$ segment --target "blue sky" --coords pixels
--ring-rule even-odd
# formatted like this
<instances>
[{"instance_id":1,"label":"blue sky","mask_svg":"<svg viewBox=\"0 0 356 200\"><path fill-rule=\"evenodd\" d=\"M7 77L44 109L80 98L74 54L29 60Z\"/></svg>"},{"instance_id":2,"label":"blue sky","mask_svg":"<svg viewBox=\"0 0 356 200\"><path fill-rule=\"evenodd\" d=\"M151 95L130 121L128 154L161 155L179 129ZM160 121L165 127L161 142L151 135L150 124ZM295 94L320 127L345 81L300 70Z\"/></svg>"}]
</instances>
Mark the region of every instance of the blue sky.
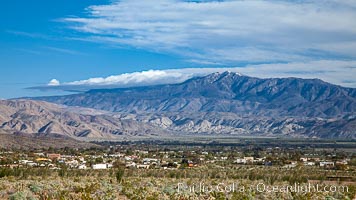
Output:
<instances>
[{"instance_id":1,"label":"blue sky","mask_svg":"<svg viewBox=\"0 0 356 200\"><path fill-rule=\"evenodd\" d=\"M356 19L356 0L336 1L205 1L153 0L140 1L136 0L109 1L89 0L68 1L60 0L39 0L33 1L3 0L0 7L0 64L1 68L0 79L0 98L8 98L26 96L65 94L64 90L74 90L107 87L116 87L179 82L191 77L218 71L230 70L257 77L286 77L319 78L332 83L356 88ZM34 86L38 89L24 89Z\"/></svg>"}]
</instances>

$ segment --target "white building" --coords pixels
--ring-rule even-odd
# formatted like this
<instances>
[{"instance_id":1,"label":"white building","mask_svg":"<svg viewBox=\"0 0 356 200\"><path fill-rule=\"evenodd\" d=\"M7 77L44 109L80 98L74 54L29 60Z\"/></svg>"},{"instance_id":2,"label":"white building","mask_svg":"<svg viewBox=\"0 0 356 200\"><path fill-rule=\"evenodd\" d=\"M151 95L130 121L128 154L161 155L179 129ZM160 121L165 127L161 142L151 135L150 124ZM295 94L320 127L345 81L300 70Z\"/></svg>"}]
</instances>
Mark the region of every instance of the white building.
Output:
<instances>
[{"instance_id":1,"label":"white building","mask_svg":"<svg viewBox=\"0 0 356 200\"><path fill-rule=\"evenodd\" d=\"M105 169L112 168L112 164L109 164L106 163L102 164L98 164L92 165L92 169Z\"/></svg>"},{"instance_id":2,"label":"white building","mask_svg":"<svg viewBox=\"0 0 356 200\"><path fill-rule=\"evenodd\" d=\"M334 166L334 162L326 161L321 161L320 163L320 167L333 167Z\"/></svg>"},{"instance_id":3,"label":"white building","mask_svg":"<svg viewBox=\"0 0 356 200\"><path fill-rule=\"evenodd\" d=\"M254 162L264 162L265 161L265 157L261 158L256 158L255 157Z\"/></svg>"},{"instance_id":4,"label":"white building","mask_svg":"<svg viewBox=\"0 0 356 200\"><path fill-rule=\"evenodd\" d=\"M78 168L79 169L87 169L86 165L82 164L83 165L79 165Z\"/></svg>"},{"instance_id":5,"label":"white building","mask_svg":"<svg viewBox=\"0 0 356 200\"><path fill-rule=\"evenodd\" d=\"M235 162L235 163L240 164L246 164L246 160L242 158L237 158Z\"/></svg>"},{"instance_id":6,"label":"white building","mask_svg":"<svg viewBox=\"0 0 356 200\"><path fill-rule=\"evenodd\" d=\"M315 164L315 162L314 162L308 161L310 162L304 162L304 165L307 166L314 166Z\"/></svg>"},{"instance_id":7,"label":"white building","mask_svg":"<svg viewBox=\"0 0 356 200\"><path fill-rule=\"evenodd\" d=\"M142 165L137 165L135 166L139 169L149 169L150 165L140 164Z\"/></svg>"},{"instance_id":8,"label":"white building","mask_svg":"<svg viewBox=\"0 0 356 200\"><path fill-rule=\"evenodd\" d=\"M157 164L158 163L158 159L152 158L144 158L143 160L143 164Z\"/></svg>"},{"instance_id":9,"label":"white building","mask_svg":"<svg viewBox=\"0 0 356 200\"><path fill-rule=\"evenodd\" d=\"M136 163L134 162L130 163L128 163L126 164L126 168L135 167L136 167Z\"/></svg>"},{"instance_id":10,"label":"white building","mask_svg":"<svg viewBox=\"0 0 356 200\"><path fill-rule=\"evenodd\" d=\"M243 158L247 161L245 162L251 162L251 164L254 160L254 157L245 157Z\"/></svg>"},{"instance_id":11,"label":"white building","mask_svg":"<svg viewBox=\"0 0 356 200\"><path fill-rule=\"evenodd\" d=\"M19 160L20 165L21 164L25 164L33 162L34 161L26 160Z\"/></svg>"}]
</instances>

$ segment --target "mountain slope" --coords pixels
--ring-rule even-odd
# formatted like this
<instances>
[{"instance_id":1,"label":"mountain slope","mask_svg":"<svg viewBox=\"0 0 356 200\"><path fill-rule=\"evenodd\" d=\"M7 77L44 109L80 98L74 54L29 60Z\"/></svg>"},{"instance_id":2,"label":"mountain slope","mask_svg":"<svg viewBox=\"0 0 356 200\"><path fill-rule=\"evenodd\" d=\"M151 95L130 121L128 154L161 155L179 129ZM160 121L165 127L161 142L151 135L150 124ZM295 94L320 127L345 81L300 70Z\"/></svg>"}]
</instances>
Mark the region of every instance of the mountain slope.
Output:
<instances>
[{"instance_id":1,"label":"mountain slope","mask_svg":"<svg viewBox=\"0 0 356 200\"><path fill-rule=\"evenodd\" d=\"M126 113L117 114L119 118L130 119L145 123L180 134L188 133L191 134L210 134L253 135L273 136L292 137L304 137L327 138L356 138L355 130L356 130L356 116L345 116L344 118L332 119L327 119L311 117L272 117L249 115L239 115L234 113L218 112L179 112L175 113L169 112L163 112L160 113L124 114Z\"/></svg>"},{"instance_id":2,"label":"mountain slope","mask_svg":"<svg viewBox=\"0 0 356 200\"><path fill-rule=\"evenodd\" d=\"M338 138L355 138L356 122L355 116L348 116L338 119L328 119L305 117L269 117L249 115L241 115L233 113L221 112L176 112L142 113L138 114L130 113L114 113L79 107L72 107L62 106L50 103L28 100L14 100L10 101L0 101L0 133L7 133L0 136L10 142L8 146L18 146L24 138L30 146L38 141L38 144L46 143L52 139L63 139L60 141L66 141L66 145L72 145L76 142L68 140L68 138L91 140L101 139L102 140L112 140L120 137L141 136L165 136L177 134L181 135L188 134L221 134L244 135L282 136L297 137ZM2 146L6 146L7 142L3 142Z\"/></svg>"},{"instance_id":3,"label":"mountain slope","mask_svg":"<svg viewBox=\"0 0 356 200\"><path fill-rule=\"evenodd\" d=\"M152 86L144 87L101 90L93 90L82 94L54 97L42 97L37 99L67 105L88 107L103 110L118 112L187 112L229 112L243 114L251 114L261 116L301 116L330 118L343 116L347 114L355 114L356 110L356 89L342 87L330 84L317 79L281 78L277 78L263 79L245 76L236 73L228 72L216 73L203 77L194 78L180 84Z\"/></svg>"},{"instance_id":4,"label":"mountain slope","mask_svg":"<svg viewBox=\"0 0 356 200\"><path fill-rule=\"evenodd\" d=\"M45 102L26 100L0 100L0 130L8 132L17 132L26 133L30 136L49 135L54 133L75 138L102 138L109 139L121 135L152 135L163 134L167 132L150 125L128 119L118 119L106 114L106 112L98 111L92 109L76 108L67 107Z\"/></svg>"}]
</instances>

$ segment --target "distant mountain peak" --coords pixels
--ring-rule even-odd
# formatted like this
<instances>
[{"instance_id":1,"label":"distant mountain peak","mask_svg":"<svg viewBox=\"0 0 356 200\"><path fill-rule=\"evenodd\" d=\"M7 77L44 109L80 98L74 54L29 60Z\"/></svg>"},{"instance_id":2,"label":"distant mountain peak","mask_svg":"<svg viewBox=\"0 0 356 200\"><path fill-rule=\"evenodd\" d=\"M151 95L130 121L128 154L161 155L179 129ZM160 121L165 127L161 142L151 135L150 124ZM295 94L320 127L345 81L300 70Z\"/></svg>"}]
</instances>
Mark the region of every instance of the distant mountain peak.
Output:
<instances>
[{"instance_id":1,"label":"distant mountain peak","mask_svg":"<svg viewBox=\"0 0 356 200\"><path fill-rule=\"evenodd\" d=\"M228 79L233 79L243 76L242 74L235 72L227 71L223 71L225 72L216 72L208 75L204 77L200 77L203 79L207 80L212 83L219 80Z\"/></svg>"},{"instance_id":2,"label":"distant mountain peak","mask_svg":"<svg viewBox=\"0 0 356 200\"><path fill-rule=\"evenodd\" d=\"M242 76L242 74L237 72L233 72L228 70L227 71L221 72L217 72L207 75L208 76Z\"/></svg>"}]
</instances>

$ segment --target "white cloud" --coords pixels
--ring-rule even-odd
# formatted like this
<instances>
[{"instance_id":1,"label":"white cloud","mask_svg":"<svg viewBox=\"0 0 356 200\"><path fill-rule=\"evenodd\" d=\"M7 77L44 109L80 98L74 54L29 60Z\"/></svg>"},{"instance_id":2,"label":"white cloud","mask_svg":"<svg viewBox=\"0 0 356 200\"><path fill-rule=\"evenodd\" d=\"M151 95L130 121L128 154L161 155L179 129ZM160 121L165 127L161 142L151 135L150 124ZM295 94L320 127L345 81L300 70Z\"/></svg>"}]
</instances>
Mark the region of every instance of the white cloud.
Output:
<instances>
[{"instance_id":1,"label":"white cloud","mask_svg":"<svg viewBox=\"0 0 356 200\"><path fill-rule=\"evenodd\" d=\"M239 62L304 62L313 60L317 56L309 53L317 51L319 56L355 58L356 46L356 7L350 5L356 5L356 1L337 1L333 0L319 1L315 0L307 1L242 1L238 0L218 1L201 1L197 2L177 0L123 0L115 1L108 5L91 6L87 8L87 17L70 17L62 19L72 28L90 35L84 40L137 47L152 51L175 53L185 56L189 60L205 60L205 62L216 62L228 64ZM348 49L347 51L340 48L346 45Z\"/></svg>"},{"instance_id":2,"label":"white cloud","mask_svg":"<svg viewBox=\"0 0 356 200\"><path fill-rule=\"evenodd\" d=\"M51 86L59 86L60 84L60 83L57 79L53 79L46 85Z\"/></svg>"},{"instance_id":3,"label":"white cloud","mask_svg":"<svg viewBox=\"0 0 356 200\"><path fill-rule=\"evenodd\" d=\"M214 1L152 0L119 0L106 5L89 6L84 17L69 17L62 19L69 27L85 34L79 34L77 39L87 41L106 43L115 46L127 46L157 52L172 53L180 55L189 62L212 66L232 66L243 63L247 63L245 67L225 68L193 68L162 70L153 70L94 78L36 88L41 89L84 90L96 88L126 87L173 83L178 83L195 76L202 76L210 73L228 70L262 78L279 77L319 78L325 81L340 85L351 87L356 87L356 0L339 1L335 0L315 1L244 1L236 0Z\"/></svg>"},{"instance_id":4,"label":"white cloud","mask_svg":"<svg viewBox=\"0 0 356 200\"><path fill-rule=\"evenodd\" d=\"M270 64L248 65L244 67L218 68L185 68L179 69L153 70L115 75L107 77L99 77L59 84L59 80L53 79L47 86L35 87L35 89L52 89L77 91L85 91L90 89L111 88L116 88L142 86L164 84L168 84L179 83L196 76L203 76L211 73L229 71L234 72L238 72L245 75L263 78L297 77L304 78L318 78L331 83L348 87L356 87L355 75L356 73L356 61L339 61L321 60L323 61L301 62L278 64Z\"/></svg>"},{"instance_id":5,"label":"white cloud","mask_svg":"<svg viewBox=\"0 0 356 200\"><path fill-rule=\"evenodd\" d=\"M186 68L182 69L155 70L142 71L140 72L127 73L105 77L101 77L89 78L89 79L70 82L59 84L59 81L55 79L51 80L50 83L46 86L37 87L37 89L52 89L75 90L85 90L97 88L105 88L124 87L145 86L149 85L168 84L179 83L196 76L203 76L214 72L221 71L225 71L229 68Z\"/></svg>"},{"instance_id":6,"label":"white cloud","mask_svg":"<svg viewBox=\"0 0 356 200\"><path fill-rule=\"evenodd\" d=\"M74 86L77 85L96 85L96 86L100 85L104 86L107 85L130 86L145 85L160 84L176 82L181 82L192 76L188 73L182 73L178 71L170 70L149 70L147 71L138 72L130 73L126 73L118 75L101 78L103 77L96 78L92 78L85 80L71 82L65 84Z\"/></svg>"}]
</instances>

